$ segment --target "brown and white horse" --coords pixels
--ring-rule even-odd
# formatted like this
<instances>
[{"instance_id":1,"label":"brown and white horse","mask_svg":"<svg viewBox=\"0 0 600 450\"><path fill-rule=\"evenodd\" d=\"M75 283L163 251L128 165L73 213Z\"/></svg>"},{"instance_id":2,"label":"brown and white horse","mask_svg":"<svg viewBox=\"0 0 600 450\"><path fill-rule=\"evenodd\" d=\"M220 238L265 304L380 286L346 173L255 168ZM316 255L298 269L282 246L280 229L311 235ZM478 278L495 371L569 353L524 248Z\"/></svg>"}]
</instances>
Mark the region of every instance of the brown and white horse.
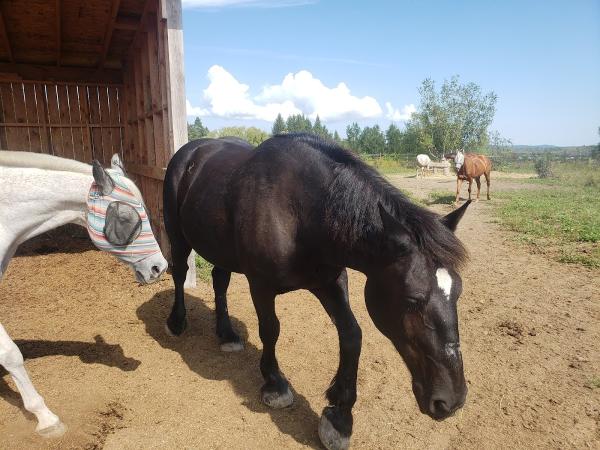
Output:
<instances>
[{"instance_id":1,"label":"brown and white horse","mask_svg":"<svg viewBox=\"0 0 600 450\"><path fill-rule=\"evenodd\" d=\"M475 180L477 185L477 192L476 201L479 200L481 184L480 177L484 174L487 185L487 199L490 200L490 196L489 192L490 186L490 177L492 166L490 159L483 155L468 153L464 153L459 151L454 155L446 155L454 158L457 175L457 187L455 203L459 202L459 196L462 183L465 179L469 184L468 188L469 198L471 201L471 189L473 180Z\"/></svg>"}]
</instances>

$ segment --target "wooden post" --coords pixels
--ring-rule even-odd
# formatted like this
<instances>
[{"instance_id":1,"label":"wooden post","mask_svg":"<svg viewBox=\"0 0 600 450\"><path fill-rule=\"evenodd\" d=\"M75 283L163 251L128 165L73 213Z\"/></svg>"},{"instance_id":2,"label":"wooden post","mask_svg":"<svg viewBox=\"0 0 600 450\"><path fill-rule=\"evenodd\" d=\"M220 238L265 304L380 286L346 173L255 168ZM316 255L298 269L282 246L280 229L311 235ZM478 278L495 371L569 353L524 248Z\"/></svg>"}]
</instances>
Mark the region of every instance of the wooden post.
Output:
<instances>
[{"instance_id":1,"label":"wooden post","mask_svg":"<svg viewBox=\"0 0 600 450\"><path fill-rule=\"evenodd\" d=\"M168 151L172 152L170 156L188 141L185 96L184 62L183 45L182 8L181 0L160 0L160 15L167 25L164 36L167 40L161 44L165 46L165 67L167 74L166 78L167 86L169 132L168 141ZM184 287L196 287L195 251L192 251L188 260L189 269ZM168 238L162 229L162 236L163 242L168 242Z\"/></svg>"}]
</instances>

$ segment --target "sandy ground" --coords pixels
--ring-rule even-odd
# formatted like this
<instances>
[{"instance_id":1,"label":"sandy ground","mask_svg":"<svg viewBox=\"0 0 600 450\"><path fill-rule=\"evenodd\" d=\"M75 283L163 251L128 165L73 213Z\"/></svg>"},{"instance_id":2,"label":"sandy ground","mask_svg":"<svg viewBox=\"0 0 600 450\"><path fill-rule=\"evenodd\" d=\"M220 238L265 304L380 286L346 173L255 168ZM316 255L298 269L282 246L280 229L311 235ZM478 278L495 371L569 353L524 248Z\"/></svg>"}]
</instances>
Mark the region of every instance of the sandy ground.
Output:
<instances>
[{"instance_id":1,"label":"sandy ground","mask_svg":"<svg viewBox=\"0 0 600 450\"><path fill-rule=\"evenodd\" d=\"M25 245L0 284L0 320L22 349L30 375L49 406L68 424L68 433L59 440L45 440L35 435L33 418L24 410L11 378L0 369L0 449L71 448L99 449L206 448L225 449L320 448L316 422L325 403L323 394L337 366L337 342L335 330L315 298L303 290L280 297L276 306L283 326L278 348L279 364L296 392L294 406L274 412L261 404L258 393L262 382L258 367L261 344L245 277L234 276L228 293L233 323L246 340L245 351L235 354L220 353L214 333L212 288L203 284L187 293L189 328L180 339L166 336L163 326L172 300L171 277L151 286L138 287L128 269L109 256L93 250L85 239L70 237L64 233L38 239ZM352 446L357 449L434 448L600 448L600 389L587 387L592 377L600 377L600 272L554 262L527 252L492 220L491 205L485 199L470 208L457 232L471 253L471 261L463 274L464 292L459 304L461 338L469 396L463 411L440 424L419 413L411 389L407 370L390 343L374 328L366 311L362 295L365 277L353 271L350 276L351 303L364 333ZM453 191L455 183L452 178L429 178L422 180L393 175L392 182L422 198L431 190ZM519 178L494 179L491 191L520 187ZM440 212L450 211L449 206L431 205ZM69 244L69 253L59 250Z\"/></svg>"}]
</instances>

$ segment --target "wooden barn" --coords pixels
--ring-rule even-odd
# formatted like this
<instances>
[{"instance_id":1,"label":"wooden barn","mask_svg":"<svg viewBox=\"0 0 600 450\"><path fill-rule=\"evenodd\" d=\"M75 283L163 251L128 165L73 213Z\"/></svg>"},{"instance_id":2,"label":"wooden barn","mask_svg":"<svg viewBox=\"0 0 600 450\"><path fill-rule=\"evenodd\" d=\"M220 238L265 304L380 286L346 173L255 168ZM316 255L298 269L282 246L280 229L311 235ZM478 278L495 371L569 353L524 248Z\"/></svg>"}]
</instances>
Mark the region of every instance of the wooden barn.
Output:
<instances>
[{"instance_id":1,"label":"wooden barn","mask_svg":"<svg viewBox=\"0 0 600 450\"><path fill-rule=\"evenodd\" d=\"M113 153L120 153L129 173L141 189L150 212L155 233L165 250L166 237L162 228L162 182L166 165L175 150L187 141L183 61L182 0L0 0L0 149L41 152L90 163L94 158L108 165Z\"/></svg>"}]
</instances>

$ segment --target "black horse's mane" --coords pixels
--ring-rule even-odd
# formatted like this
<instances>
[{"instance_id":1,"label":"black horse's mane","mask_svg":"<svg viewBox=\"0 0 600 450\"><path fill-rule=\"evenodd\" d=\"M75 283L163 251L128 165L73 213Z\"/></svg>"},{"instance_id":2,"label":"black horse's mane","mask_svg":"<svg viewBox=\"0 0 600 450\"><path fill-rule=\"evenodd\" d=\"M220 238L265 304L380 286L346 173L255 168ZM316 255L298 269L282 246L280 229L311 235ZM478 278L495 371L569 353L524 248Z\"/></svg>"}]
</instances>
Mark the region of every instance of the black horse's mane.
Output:
<instances>
[{"instance_id":1,"label":"black horse's mane","mask_svg":"<svg viewBox=\"0 0 600 450\"><path fill-rule=\"evenodd\" d=\"M378 205L379 203L409 231L422 252L427 257L441 266L457 270L467 261L467 251L458 238L440 221L440 216L411 202L403 193L393 186L376 171L351 152L333 141L305 133L278 135L303 144L319 152L335 163L333 181L330 185L326 197L326 208L325 219L334 231L336 240L349 248L367 244L374 239L382 236L383 226Z\"/></svg>"}]
</instances>

